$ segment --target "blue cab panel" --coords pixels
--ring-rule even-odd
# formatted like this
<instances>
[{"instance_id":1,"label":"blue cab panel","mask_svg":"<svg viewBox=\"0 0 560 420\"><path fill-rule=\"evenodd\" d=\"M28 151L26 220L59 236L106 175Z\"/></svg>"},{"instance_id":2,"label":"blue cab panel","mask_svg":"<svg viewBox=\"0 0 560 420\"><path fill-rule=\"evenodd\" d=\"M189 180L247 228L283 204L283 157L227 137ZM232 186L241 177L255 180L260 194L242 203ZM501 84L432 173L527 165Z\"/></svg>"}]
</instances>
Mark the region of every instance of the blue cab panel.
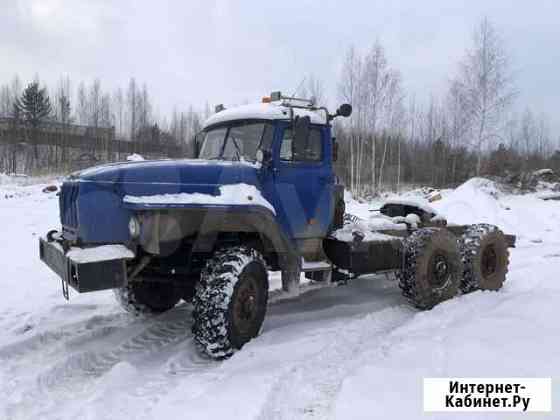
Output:
<instances>
[{"instance_id":1,"label":"blue cab panel","mask_svg":"<svg viewBox=\"0 0 560 420\"><path fill-rule=\"evenodd\" d=\"M321 158L313 162L292 162L283 160L281 155L282 139L289 126L287 121L275 121L271 162L265 165L255 163L234 161L186 159L131 162L111 164L90 168L75 175L63 185L60 199L61 221L64 227L75 230L81 243L123 243L129 241L128 223L131 216L139 207L124 204L124 196L147 196L167 194L192 193L219 195L221 186L242 183L254 186L274 208L277 222L287 237L293 239L320 238L326 235L333 213L332 192L334 181L332 166L332 146L329 126L315 126L321 140ZM205 206L201 203L188 206Z\"/></svg>"}]
</instances>

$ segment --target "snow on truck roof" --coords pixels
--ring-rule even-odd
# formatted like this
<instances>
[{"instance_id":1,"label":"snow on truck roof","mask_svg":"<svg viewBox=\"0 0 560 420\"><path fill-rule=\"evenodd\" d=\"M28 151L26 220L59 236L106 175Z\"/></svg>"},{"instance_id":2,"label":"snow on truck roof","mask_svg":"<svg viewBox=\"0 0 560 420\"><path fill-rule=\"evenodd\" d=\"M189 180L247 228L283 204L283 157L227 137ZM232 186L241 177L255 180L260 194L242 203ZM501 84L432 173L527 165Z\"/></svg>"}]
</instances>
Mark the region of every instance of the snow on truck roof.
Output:
<instances>
[{"instance_id":1,"label":"snow on truck roof","mask_svg":"<svg viewBox=\"0 0 560 420\"><path fill-rule=\"evenodd\" d=\"M262 103L243 105L224 110L217 113L208 118L204 124L203 129L215 124L238 120L251 119L277 120L290 118L290 107L286 106L281 103L276 103ZM325 112L318 110L310 110L298 108L292 108L295 116L309 116L312 124L326 124L326 117Z\"/></svg>"}]
</instances>

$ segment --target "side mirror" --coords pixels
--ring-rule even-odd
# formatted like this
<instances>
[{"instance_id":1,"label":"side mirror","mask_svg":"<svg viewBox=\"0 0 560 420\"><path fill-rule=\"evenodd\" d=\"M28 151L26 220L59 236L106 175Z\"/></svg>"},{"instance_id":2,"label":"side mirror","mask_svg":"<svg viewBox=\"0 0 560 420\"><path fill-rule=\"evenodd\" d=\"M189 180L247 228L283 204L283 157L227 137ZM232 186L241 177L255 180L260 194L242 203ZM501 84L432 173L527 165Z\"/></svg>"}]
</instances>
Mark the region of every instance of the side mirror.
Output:
<instances>
[{"instance_id":1,"label":"side mirror","mask_svg":"<svg viewBox=\"0 0 560 420\"><path fill-rule=\"evenodd\" d=\"M309 137L311 122L310 117L308 116L301 117L297 116L294 123L294 140L297 145L303 145L307 144L308 137Z\"/></svg>"},{"instance_id":2,"label":"side mirror","mask_svg":"<svg viewBox=\"0 0 560 420\"><path fill-rule=\"evenodd\" d=\"M352 114L352 106L349 104L342 104L338 109L336 113L337 116L348 117Z\"/></svg>"}]
</instances>

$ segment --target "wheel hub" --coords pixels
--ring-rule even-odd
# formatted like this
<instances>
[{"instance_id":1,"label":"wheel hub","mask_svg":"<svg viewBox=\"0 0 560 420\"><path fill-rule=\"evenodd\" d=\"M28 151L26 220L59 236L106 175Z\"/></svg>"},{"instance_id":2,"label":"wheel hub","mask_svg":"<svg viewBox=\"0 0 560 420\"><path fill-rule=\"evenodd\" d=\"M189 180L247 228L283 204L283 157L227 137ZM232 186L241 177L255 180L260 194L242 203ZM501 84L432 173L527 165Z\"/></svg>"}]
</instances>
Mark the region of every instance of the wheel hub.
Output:
<instances>
[{"instance_id":1,"label":"wheel hub","mask_svg":"<svg viewBox=\"0 0 560 420\"><path fill-rule=\"evenodd\" d=\"M258 314L257 295L257 288L254 279L250 278L239 285L236 295L234 303L233 313L235 325L241 333L245 333L249 331Z\"/></svg>"},{"instance_id":2,"label":"wheel hub","mask_svg":"<svg viewBox=\"0 0 560 420\"><path fill-rule=\"evenodd\" d=\"M441 254L438 254L433 257L431 266L432 270L431 282L434 287L439 287L443 286L446 282L449 276L450 272L450 267L447 259L445 255Z\"/></svg>"},{"instance_id":3,"label":"wheel hub","mask_svg":"<svg viewBox=\"0 0 560 420\"><path fill-rule=\"evenodd\" d=\"M494 246L489 245L483 250L481 258L481 264L482 276L486 277L496 272L498 261L496 250L495 251Z\"/></svg>"}]
</instances>

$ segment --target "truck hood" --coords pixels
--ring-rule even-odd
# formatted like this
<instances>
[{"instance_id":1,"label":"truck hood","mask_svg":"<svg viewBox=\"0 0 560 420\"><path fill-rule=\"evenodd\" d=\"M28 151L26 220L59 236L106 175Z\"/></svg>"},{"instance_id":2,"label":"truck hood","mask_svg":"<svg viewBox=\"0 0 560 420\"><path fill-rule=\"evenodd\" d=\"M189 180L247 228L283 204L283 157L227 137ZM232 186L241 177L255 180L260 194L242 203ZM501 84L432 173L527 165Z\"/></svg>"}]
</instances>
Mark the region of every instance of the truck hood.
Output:
<instances>
[{"instance_id":1,"label":"truck hood","mask_svg":"<svg viewBox=\"0 0 560 420\"><path fill-rule=\"evenodd\" d=\"M243 183L258 187L260 183L258 179L258 165L247 162L240 162L209 160L180 159L182 160L167 160L132 162L110 164L87 169L71 176L85 183L111 184L123 194L134 195L168 194L181 193L197 193L215 194L218 187L224 185Z\"/></svg>"},{"instance_id":2,"label":"truck hood","mask_svg":"<svg viewBox=\"0 0 560 420\"><path fill-rule=\"evenodd\" d=\"M125 243L130 240L128 226L133 209L146 206L146 200L150 200L149 208L153 208L152 201L164 196L166 203L172 195L181 198L186 194L189 198L198 197L197 205L213 205L224 202L238 204L243 197L252 204L267 207L274 213L274 209L264 200L260 200L261 195L260 170L256 165L244 162L211 161L182 159L174 160L147 161L111 164L91 168L74 174L63 184L60 198L61 220L63 225L76 231L79 238L86 243ZM244 194L239 193L241 188Z\"/></svg>"}]
</instances>

